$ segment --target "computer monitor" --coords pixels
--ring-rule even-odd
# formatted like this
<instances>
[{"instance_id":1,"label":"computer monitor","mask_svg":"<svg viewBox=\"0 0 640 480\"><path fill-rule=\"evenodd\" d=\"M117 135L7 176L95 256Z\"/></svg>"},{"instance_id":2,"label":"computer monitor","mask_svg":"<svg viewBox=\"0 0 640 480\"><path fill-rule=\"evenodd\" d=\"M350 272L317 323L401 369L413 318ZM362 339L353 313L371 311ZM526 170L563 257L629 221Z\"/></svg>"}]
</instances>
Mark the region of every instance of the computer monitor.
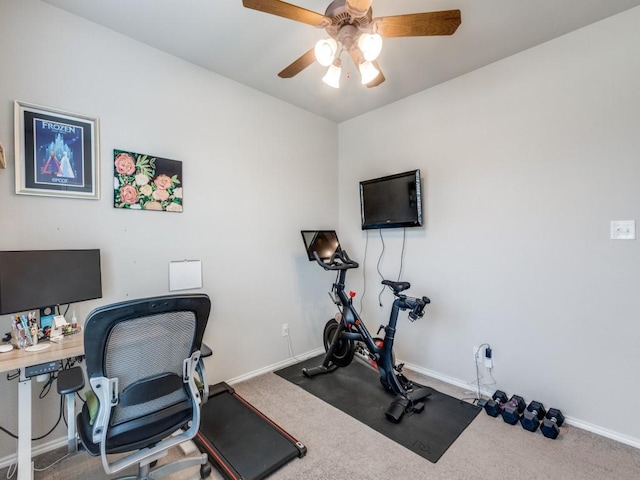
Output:
<instances>
[{"instance_id":1,"label":"computer monitor","mask_svg":"<svg viewBox=\"0 0 640 480\"><path fill-rule=\"evenodd\" d=\"M305 248L309 261L316 261L312 253L317 252L321 260L329 260L334 253L342 251L341 250L340 244L335 230L325 230L319 231L303 230L301 232L305 247Z\"/></svg>"},{"instance_id":2,"label":"computer monitor","mask_svg":"<svg viewBox=\"0 0 640 480\"><path fill-rule=\"evenodd\" d=\"M53 307L102 297L100 249L90 249L88 250L40 250L18 251L0 251L0 314L8 314Z\"/></svg>"}]
</instances>

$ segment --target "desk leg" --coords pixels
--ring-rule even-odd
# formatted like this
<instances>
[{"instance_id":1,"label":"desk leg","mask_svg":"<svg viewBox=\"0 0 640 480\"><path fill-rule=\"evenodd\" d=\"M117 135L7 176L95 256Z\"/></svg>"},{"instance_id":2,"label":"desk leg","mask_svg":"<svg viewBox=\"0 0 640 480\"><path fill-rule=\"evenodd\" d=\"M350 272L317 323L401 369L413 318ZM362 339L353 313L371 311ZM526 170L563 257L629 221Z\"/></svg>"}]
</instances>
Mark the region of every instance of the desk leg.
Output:
<instances>
[{"instance_id":1,"label":"desk leg","mask_svg":"<svg viewBox=\"0 0 640 480\"><path fill-rule=\"evenodd\" d=\"M17 480L33 480L33 469L31 461L31 437L32 433L31 424L31 408L32 404L31 393L31 379L22 379L22 375L18 385L18 408L19 412L18 425L18 461Z\"/></svg>"}]
</instances>

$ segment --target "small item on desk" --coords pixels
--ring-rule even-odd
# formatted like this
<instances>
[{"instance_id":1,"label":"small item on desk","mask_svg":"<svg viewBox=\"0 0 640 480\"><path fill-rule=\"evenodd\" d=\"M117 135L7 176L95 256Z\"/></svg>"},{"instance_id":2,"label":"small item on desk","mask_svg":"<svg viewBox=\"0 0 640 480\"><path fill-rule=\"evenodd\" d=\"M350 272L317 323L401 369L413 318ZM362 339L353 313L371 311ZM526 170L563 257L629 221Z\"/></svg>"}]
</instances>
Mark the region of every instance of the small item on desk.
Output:
<instances>
[{"instance_id":1,"label":"small item on desk","mask_svg":"<svg viewBox=\"0 0 640 480\"><path fill-rule=\"evenodd\" d=\"M4 344L0 344L0 353L5 353L9 352L13 350L13 346L10 344L6 344L6 343Z\"/></svg>"},{"instance_id":2,"label":"small item on desk","mask_svg":"<svg viewBox=\"0 0 640 480\"><path fill-rule=\"evenodd\" d=\"M63 336L67 330L69 325L63 315L56 315L53 319L50 335L50 340L54 341L58 341L62 340Z\"/></svg>"},{"instance_id":3,"label":"small item on desk","mask_svg":"<svg viewBox=\"0 0 640 480\"><path fill-rule=\"evenodd\" d=\"M49 343L41 343L39 344L34 344L26 347L24 351L31 352L35 352L47 349L52 345Z\"/></svg>"}]
</instances>

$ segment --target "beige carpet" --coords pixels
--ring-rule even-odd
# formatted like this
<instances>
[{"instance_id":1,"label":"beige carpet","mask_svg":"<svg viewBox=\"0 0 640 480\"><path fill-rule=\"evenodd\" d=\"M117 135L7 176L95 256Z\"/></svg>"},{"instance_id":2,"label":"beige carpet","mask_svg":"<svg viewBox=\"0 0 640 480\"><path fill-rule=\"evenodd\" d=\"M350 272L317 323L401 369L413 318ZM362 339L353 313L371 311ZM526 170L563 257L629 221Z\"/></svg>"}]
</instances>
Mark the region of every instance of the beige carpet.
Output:
<instances>
[{"instance_id":1,"label":"beige carpet","mask_svg":"<svg viewBox=\"0 0 640 480\"><path fill-rule=\"evenodd\" d=\"M238 393L308 447L308 454L303 458L292 461L270 477L274 480L419 479L495 479L630 480L640 477L640 450L570 426L564 426L557 441L547 439L538 432L534 434L481 413L435 465L427 461L274 374L267 374L233 386ZM35 479L61 480L78 479L100 480L109 478L103 473L100 460L81 453L65 459L44 472L35 472ZM448 394L462 398L464 392L457 388L417 374L409 374L410 378ZM36 468L44 466L62 454L53 452L36 459ZM198 468L171 476L173 480L199 478ZM181 455L180 451L170 453L171 458ZM217 472L211 478L222 479Z\"/></svg>"}]
</instances>

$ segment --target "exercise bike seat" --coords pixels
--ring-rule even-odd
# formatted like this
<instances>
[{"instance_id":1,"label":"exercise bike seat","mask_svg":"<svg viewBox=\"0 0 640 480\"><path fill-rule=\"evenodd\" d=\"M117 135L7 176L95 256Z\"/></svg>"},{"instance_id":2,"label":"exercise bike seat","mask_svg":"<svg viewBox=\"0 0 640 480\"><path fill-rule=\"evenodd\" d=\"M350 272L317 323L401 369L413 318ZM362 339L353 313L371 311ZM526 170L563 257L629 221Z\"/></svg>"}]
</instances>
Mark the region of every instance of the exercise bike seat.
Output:
<instances>
[{"instance_id":1,"label":"exercise bike seat","mask_svg":"<svg viewBox=\"0 0 640 480\"><path fill-rule=\"evenodd\" d=\"M409 289L411 285L410 284L409 282L399 282L388 280L384 280L383 279L382 284L388 286L393 290L395 295L396 295L405 290Z\"/></svg>"}]
</instances>

